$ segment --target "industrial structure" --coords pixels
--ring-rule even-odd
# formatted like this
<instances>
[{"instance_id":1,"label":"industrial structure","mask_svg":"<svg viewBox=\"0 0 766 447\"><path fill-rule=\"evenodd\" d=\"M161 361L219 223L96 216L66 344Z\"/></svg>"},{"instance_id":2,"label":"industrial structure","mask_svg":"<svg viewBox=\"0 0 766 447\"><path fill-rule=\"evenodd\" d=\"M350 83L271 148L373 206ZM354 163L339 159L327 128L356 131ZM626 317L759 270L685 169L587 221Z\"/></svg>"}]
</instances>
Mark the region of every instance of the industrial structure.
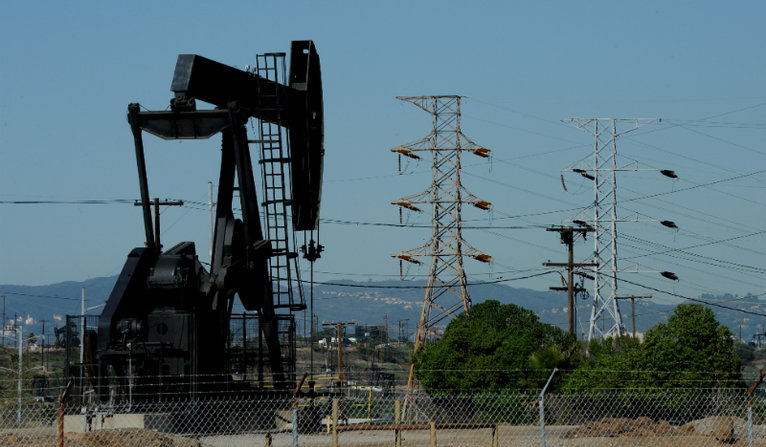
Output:
<instances>
[{"instance_id":1,"label":"industrial structure","mask_svg":"<svg viewBox=\"0 0 766 447\"><path fill-rule=\"evenodd\" d=\"M571 222L586 225L593 228L594 235L593 268L593 305L589 323L587 340L622 334L626 331L618 303L618 284L617 223L622 220L617 216L617 171L659 171L652 168L640 168L637 162L631 160L624 164L618 164L617 149L617 138L648 124L658 122L660 118L569 118L562 121L589 132L594 138L594 150L593 155L577 162L562 171L577 173L594 182L593 218L584 215L575 217ZM659 170L664 176L676 178L676 173L668 170ZM660 221L663 225L675 228L675 224L670 221ZM671 272L661 272L666 277ZM632 223L638 219L629 219Z\"/></svg>"},{"instance_id":2,"label":"industrial structure","mask_svg":"<svg viewBox=\"0 0 766 447\"><path fill-rule=\"evenodd\" d=\"M261 389L289 390L295 387L294 331L293 312L306 308L301 292L293 290L297 269L289 267L298 256L293 232L313 233L318 228L323 156L323 102L319 57L312 41L292 41L289 77L285 76L284 52L259 56L253 69L240 70L197 55L179 54L171 87L174 94L168 111L142 111L137 102L128 106L128 120L134 136L146 244L132 250L103 311L97 321L83 325L85 357L80 365L101 402L151 402L167 398L195 400L204 394L251 395ZM144 131L166 140L204 139L221 134L221 158L210 265L207 269L198 259L194 242L181 242L165 250L159 239L159 218L153 220L143 144ZM257 198L251 146L259 150L263 174L261 202ZM248 137L246 125L251 118L259 119L258 138ZM235 315L231 311L236 296L250 313ZM197 110L197 100L214 105L213 109Z\"/></svg>"},{"instance_id":3,"label":"industrial structure","mask_svg":"<svg viewBox=\"0 0 766 447\"><path fill-rule=\"evenodd\" d=\"M408 158L420 159L419 153L431 153L432 184L423 192L395 200L393 204L409 210L420 211L422 206L430 206L432 213L432 234L430 240L421 246L394 254L400 261L400 271L402 261L420 264L422 258L430 258L430 266L425 294L415 339L414 351L431 338L438 337L438 327L461 312L467 312L471 304L462 257L467 256L482 262L489 262L490 256L470 246L462 237L462 204L469 204L483 210L488 210L491 204L474 196L461 183L461 158L464 151L488 159L490 150L474 143L461 132L461 96L417 96L396 98L414 105L432 115L433 129L426 137L412 143L395 147L390 150ZM410 393L415 387L414 366L411 365L407 388Z\"/></svg>"}]
</instances>

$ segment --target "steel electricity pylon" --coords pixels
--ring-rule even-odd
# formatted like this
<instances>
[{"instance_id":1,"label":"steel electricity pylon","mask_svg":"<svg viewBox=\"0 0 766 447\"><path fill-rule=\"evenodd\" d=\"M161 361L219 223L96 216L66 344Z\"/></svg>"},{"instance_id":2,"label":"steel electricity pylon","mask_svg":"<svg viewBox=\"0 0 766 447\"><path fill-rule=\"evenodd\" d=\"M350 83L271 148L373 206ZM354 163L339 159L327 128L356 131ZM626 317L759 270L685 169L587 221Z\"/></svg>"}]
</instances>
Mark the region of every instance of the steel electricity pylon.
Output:
<instances>
[{"instance_id":1,"label":"steel electricity pylon","mask_svg":"<svg viewBox=\"0 0 766 447\"><path fill-rule=\"evenodd\" d=\"M617 186L616 175L618 171L657 170L655 169L640 169L632 162L624 166L618 165L617 154L617 138L648 124L659 121L659 118L569 118L562 121L591 133L594 138L594 152L590 162L586 159L564 170L578 173L594 182L594 190L593 215L592 219L582 218L595 229L593 261L594 265L594 279L593 308L590 319L590 326L587 339L597 338L623 334L625 330L617 300L617 276L618 272L617 257ZM604 327L599 327L598 322L603 322Z\"/></svg>"},{"instance_id":2,"label":"steel electricity pylon","mask_svg":"<svg viewBox=\"0 0 766 447\"><path fill-rule=\"evenodd\" d=\"M462 311L466 313L471 305L462 258L468 256L482 262L489 262L490 256L475 249L462 238L462 206L466 203L487 211L491 204L474 196L464 188L461 182L461 156L466 151L484 158L489 157L489 149L477 145L461 132L460 96L419 96L396 98L413 104L432 115L433 130L424 139L390 149L402 156L419 159L419 152L430 152L432 160L432 184L426 191L391 202L395 205L419 212L422 206L430 206L432 213L432 237L424 245L392 255L403 261L420 264L423 257L430 258L430 267L425 295L415 340L414 351L431 338L438 337L438 326ZM408 392L413 390L416 386L411 365L408 383Z\"/></svg>"}]
</instances>

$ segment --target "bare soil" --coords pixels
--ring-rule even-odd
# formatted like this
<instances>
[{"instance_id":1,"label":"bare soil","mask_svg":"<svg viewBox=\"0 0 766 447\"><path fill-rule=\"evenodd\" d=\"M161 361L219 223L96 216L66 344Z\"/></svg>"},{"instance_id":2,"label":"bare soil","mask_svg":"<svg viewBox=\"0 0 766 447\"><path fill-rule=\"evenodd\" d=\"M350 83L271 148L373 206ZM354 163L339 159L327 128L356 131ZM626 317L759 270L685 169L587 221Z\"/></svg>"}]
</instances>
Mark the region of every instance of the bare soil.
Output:
<instances>
[{"instance_id":1,"label":"bare soil","mask_svg":"<svg viewBox=\"0 0 766 447\"><path fill-rule=\"evenodd\" d=\"M674 426L665 421L654 421L644 416L636 419L616 418L606 418L579 426L546 426L546 447L667 447L730 446L743 447L748 446L746 422L740 418L728 417L712 417L699 420L680 426ZM83 434L66 432L64 446L109 447L145 446L152 447L206 447L267 446L266 433L192 437L164 433L142 429L116 429L97 431ZM37 447L58 445L58 438L54 427L40 427L23 429L0 430L0 447L26 446ZM492 446L492 429L458 430L438 430L437 435L437 446ZM540 428L536 426L519 426L501 424L497 427L498 445L504 447L541 446ZM394 431L353 431L340 433L338 446L372 447L393 445ZM402 447L430 446L429 430L412 430L402 432ZM299 446L329 447L333 441L331 435L326 433L299 434ZM271 434L271 447L291 447L293 443L292 434L287 431ZM756 440L753 446L766 447L766 427L757 426L754 430Z\"/></svg>"},{"instance_id":2,"label":"bare soil","mask_svg":"<svg viewBox=\"0 0 766 447\"><path fill-rule=\"evenodd\" d=\"M64 440L64 446L93 447L124 447L135 446L158 447L201 447L199 440L186 437L156 432L151 430L135 429L116 429L114 430L104 430L81 434L77 433L65 433ZM50 447L58 445L58 438L55 428L47 428L43 429L29 429L7 430L0 431L0 446L7 447Z\"/></svg>"}]
</instances>

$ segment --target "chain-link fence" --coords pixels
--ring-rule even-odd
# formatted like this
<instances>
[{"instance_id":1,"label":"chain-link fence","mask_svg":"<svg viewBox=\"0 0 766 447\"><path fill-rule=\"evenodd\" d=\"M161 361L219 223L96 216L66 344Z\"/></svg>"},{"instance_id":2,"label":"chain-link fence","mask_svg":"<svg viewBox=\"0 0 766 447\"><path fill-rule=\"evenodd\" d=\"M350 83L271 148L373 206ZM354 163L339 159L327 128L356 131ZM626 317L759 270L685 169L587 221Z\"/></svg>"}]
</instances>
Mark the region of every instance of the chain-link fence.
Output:
<instances>
[{"instance_id":1,"label":"chain-link fence","mask_svg":"<svg viewBox=\"0 0 766 447\"><path fill-rule=\"evenodd\" d=\"M72 395L60 400L64 390L57 384L39 394L26 378L0 381L0 446L217 446L392 446L396 447L435 446L691 446L751 445L766 447L766 398L743 387L707 389L693 388L638 388L601 390L575 393L537 389L480 392L468 390L406 393L402 387L389 388L348 384L330 389L303 387L298 393L263 388L238 395L221 393L192 397L144 397L133 401L113 399L104 403ZM68 393L89 393L71 384Z\"/></svg>"}]
</instances>

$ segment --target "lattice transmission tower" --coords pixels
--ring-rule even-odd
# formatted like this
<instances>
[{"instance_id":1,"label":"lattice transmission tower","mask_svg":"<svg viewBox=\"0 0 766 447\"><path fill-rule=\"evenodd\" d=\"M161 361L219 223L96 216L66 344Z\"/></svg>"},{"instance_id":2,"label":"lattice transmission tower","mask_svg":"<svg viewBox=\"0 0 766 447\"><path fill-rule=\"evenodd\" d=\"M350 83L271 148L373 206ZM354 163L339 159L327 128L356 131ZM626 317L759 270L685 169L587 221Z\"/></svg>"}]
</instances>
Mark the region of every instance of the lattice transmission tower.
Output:
<instances>
[{"instance_id":1,"label":"lattice transmission tower","mask_svg":"<svg viewBox=\"0 0 766 447\"><path fill-rule=\"evenodd\" d=\"M593 277L593 305L587 339L623 334L625 329L617 300L618 276L617 251L617 171L640 171L633 161L626 165L618 165L617 152L617 138L648 124L659 121L659 118L569 118L562 121L591 133L594 137L594 152L591 160L584 159L564 171L576 172L593 181L594 187L593 218L576 218L589 224L594 228ZM599 326L599 322L603 324L603 328Z\"/></svg>"},{"instance_id":2,"label":"lattice transmission tower","mask_svg":"<svg viewBox=\"0 0 766 447\"><path fill-rule=\"evenodd\" d=\"M403 261L420 264L420 258L430 258L430 267L425 295L415 340L415 352L432 337L438 337L438 326L446 320L454 318L460 311L467 312L471 305L462 258L468 256L482 262L489 262L490 257L471 246L462 238L462 206L466 203L487 211L492 204L474 196L461 184L461 156L466 151L484 158L489 157L490 150L478 145L461 133L460 96L418 96L396 98L415 105L432 115L433 130L424 139L390 149L402 156L419 159L418 152L430 152L432 160L432 184L426 191L393 201L394 205L414 211L420 211L422 206L430 206L432 211L432 235L429 241L418 247L392 255ZM408 385L408 393L416 387L411 364Z\"/></svg>"}]
</instances>

